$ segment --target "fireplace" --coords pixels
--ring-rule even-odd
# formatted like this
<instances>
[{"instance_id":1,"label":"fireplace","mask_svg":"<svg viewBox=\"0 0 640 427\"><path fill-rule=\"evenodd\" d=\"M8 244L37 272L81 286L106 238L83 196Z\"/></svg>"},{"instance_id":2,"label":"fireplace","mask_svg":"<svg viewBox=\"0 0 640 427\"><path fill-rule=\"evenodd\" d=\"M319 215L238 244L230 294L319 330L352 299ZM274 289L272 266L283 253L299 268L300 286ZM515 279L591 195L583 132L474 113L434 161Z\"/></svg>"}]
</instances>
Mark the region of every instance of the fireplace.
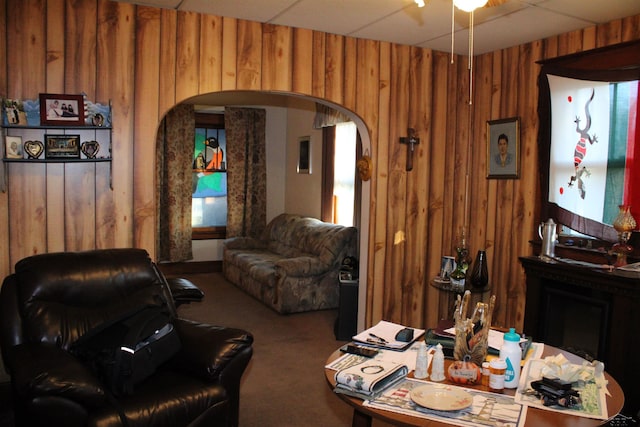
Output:
<instances>
[{"instance_id":1,"label":"fireplace","mask_svg":"<svg viewBox=\"0 0 640 427\"><path fill-rule=\"evenodd\" d=\"M540 289L541 294L540 321L538 328L538 333L542 342L564 349L581 356L588 360L596 359L604 361L608 342L608 330L610 314L610 302L605 295L594 295L590 292L586 293L582 289L550 280L545 282Z\"/></svg>"},{"instance_id":2,"label":"fireplace","mask_svg":"<svg viewBox=\"0 0 640 427\"><path fill-rule=\"evenodd\" d=\"M625 393L626 409L636 413L640 408L640 370L636 368L640 345L640 274L617 271L612 272L582 263L541 261L537 256L519 258L526 274L526 300L524 324L524 332L538 341L568 350L587 359L596 359L605 363L605 368L621 385Z\"/></svg>"}]
</instances>

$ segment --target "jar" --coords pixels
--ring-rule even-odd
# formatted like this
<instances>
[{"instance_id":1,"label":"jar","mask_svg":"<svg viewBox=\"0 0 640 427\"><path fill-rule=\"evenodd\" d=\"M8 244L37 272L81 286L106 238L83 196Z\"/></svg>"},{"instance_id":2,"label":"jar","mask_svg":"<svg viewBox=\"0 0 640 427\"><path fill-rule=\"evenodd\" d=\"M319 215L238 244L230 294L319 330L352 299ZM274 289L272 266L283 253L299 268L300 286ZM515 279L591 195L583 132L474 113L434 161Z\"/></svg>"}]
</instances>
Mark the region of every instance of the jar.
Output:
<instances>
[{"instance_id":1,"label":"jar","mask_svg":"<svg viewBox=\"0 0 640 427\"><path fill-rule=\"evenodd\" d=\"M490 363L488 362L483 362L482 364L482 368L481 372L482 376L481 382L482 386L488 387L489 386L490 372Z\"/></svg>"},{"instance_id":2,"label":"jar","mask_svg":"<svg viewBox=\"0 0 640 427\"><path fill-rule=\"evenodd\" d=\"M505 375L507 366L506 362L502 359L495 359L490 362L489 369L490 369L489 386L490 391L497 392L502 392L504 388Z\"/></svg>"}]
</instances>

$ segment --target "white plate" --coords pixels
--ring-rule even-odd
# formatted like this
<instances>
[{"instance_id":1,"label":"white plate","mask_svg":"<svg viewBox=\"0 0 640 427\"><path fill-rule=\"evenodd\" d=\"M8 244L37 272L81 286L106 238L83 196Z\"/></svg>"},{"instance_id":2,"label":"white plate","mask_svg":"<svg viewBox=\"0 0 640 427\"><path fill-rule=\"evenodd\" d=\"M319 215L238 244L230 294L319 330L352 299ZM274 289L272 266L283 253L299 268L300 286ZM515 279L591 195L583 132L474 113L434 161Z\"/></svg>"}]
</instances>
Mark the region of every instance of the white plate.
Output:
<instances>
[{"instance_id":1,"label":"white plate","mask_svg":"<svg viewBox=\"0 0 640 427\"><path fill-rule=\"evenodd\" d=\"M472 395L465 391L455 388L447 388L430 385L424 385L411 390L410 397L415 403L423 407L434 410L449 411L454 411L464 409L472 405L473 401Z\"/></svg>"}]
</instances>

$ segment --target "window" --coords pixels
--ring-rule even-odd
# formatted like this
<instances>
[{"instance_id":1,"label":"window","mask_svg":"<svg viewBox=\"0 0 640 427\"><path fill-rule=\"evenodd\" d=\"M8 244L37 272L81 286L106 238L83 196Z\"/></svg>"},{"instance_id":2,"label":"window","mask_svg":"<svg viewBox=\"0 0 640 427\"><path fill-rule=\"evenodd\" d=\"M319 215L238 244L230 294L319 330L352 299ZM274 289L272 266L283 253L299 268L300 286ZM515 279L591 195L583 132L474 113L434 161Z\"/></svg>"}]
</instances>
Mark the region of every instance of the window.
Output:
<instances>
[{"instance_id":1,"label":"window","mask_svg":"<svg viewBox=\"0 0 640 427\"><path fill-rule=\"evenodd\" d=\"M334 199L334 223L346 226L354 226L354 221L355 179L355 173L354 166L356 162L356 140L357 128L354 122L341 123L336 125L335 134L334 177L333 193Z\"/></svg>"},{"instance_id":2,"label":"window","mask_svg":"<svg viewBox=\"0 0 640 427\"><path fill-rule=\"evenodd\" d=\"M223 114L210 114L196 113L196 123L193 162L192 213L193 240L210 239L226 237L227 203L226 158L226 139Z\"/></svg>"}]
</instances>

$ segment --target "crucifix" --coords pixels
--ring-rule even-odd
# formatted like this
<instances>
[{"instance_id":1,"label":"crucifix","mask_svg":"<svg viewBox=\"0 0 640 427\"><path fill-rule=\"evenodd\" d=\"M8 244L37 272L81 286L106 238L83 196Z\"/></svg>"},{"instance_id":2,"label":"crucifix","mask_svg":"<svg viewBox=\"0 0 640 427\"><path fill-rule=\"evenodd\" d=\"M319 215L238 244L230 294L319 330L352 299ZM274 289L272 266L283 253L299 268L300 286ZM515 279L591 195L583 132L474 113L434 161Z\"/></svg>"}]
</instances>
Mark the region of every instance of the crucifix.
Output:
<instances>
[{"instance_id":1,"label":"crucifix","mask_svg":"<svg viewBox=\"0 0 640 427\"><path fill-rule=\"evenodd\" d=\"M407 156L406 171L411 171L413 168L413 157L415 145L419 144L420 140L416 136L416 132L414 128L408 128L408 137L400 137L400 144L408 144L408 151Z\"/></svg>"}]
</instances>

